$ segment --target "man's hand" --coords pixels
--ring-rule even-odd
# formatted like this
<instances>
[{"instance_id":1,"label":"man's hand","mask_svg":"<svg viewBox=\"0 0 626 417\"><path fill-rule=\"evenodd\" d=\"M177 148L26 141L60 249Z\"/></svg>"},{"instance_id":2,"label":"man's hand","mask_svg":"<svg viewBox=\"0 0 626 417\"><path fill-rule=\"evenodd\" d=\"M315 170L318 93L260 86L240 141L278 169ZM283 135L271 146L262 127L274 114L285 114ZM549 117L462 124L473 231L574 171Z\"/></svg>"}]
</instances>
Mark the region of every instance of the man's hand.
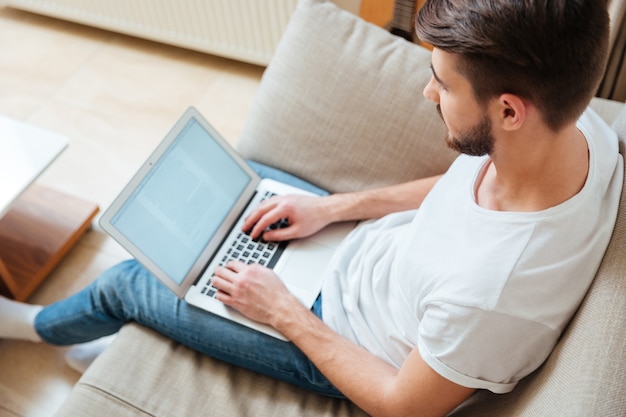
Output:
<instances>
[{"instance_id":1,"label":"man's hand","mask_svg":"<svg viewBox=\"0 0 626 417\"><path fill-rule=\"evenodd\" d=\"M326 198L320 197L293 195L276 196L262 202L244 221L243 230L254 239L262 237L265 241L282 241L310 236L323 228L333 221L330 215L330 206ZM287 220L289 226L267 231L268 227L283 219Z\"/></svg>"},{"instance_id":2,"label":"man's hand","mask_svg":"<svg viewBox=\"0 0 626 417\"><path fill-rule=\"evenodd\" d=\"M276 312L276 302L300 302L290 293L283 283L272 270L258 264L252 264L248 265L238 261L231 261L224 267L216 268L213 284L219 291L216 298L225 304L234 308L247 317L258 322L272 325L273 321L272 314Z\"/></svg>"}]
</instances>

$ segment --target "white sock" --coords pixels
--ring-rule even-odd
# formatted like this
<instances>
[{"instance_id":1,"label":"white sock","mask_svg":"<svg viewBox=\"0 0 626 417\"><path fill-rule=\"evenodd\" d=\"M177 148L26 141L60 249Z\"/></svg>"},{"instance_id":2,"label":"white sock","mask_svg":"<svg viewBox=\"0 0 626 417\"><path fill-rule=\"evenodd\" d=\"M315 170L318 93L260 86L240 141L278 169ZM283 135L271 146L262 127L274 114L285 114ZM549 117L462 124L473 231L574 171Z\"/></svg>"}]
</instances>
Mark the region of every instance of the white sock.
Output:
<instances>
[{"instance_id":1,"label":"white sock","mask_svg":"<svg viewBox=\"0 0 626 417\"><path fill-rule=\"evenodd\" d=\"M35 329L34 322L36 316L43 307L39 305L35 305L14 301L0 295L0 339L8 339L29 341L36 342L40 342L41 338Z\"/></svg>"},{"instance_id":2,"label":"white sock","mask_svg":"<svg viewBox=\"0 0 626 417\"><path fill-rule=\"evenodd\" d=\"M71 368L80 373L84 373L91 364L113 341L116 335L111 335L93 341L80 344L71 347L65 354L65 361Z\"/></svg>"}]
</instances>

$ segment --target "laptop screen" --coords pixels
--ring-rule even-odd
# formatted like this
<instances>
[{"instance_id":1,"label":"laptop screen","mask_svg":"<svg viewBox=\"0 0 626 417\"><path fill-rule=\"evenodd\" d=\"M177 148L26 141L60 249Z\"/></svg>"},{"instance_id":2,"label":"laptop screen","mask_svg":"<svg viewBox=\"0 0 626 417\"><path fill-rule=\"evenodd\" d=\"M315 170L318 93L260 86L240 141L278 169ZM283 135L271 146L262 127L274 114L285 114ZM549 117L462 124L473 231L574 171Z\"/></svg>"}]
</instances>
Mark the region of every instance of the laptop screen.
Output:
<instances>
[{"instance_id":1,"label":"laptop screen","mask_svg":"<svg viewBox=\"0 0 626 417\"><path fill-rule=\"evenodd\" d=\"M155 165L112 219L111 223L148 258L178 284L182 282L196 260L252 179L195 119L191 118Z\"/></svg>"}]
</instances>

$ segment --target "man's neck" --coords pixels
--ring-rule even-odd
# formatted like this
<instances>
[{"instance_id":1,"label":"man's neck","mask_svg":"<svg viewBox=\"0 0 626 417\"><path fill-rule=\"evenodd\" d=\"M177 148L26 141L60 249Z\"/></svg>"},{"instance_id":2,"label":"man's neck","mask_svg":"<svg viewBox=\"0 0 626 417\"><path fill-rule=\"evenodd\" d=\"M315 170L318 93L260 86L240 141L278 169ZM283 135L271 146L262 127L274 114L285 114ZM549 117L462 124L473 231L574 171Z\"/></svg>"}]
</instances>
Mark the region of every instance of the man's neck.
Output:
<instances>
[{"instance_id":1,"label":"man's neck","mask_svg":"<svg viewBox=\"0 0 626 417\"><path fill-rule=\"evenodd\" d=\"M586 180L589 166L589 159L587 143L583 134L573 124L557 133L545 129L537 129L533 131L520 132L515 136L510 136L496 144L496 148L477 183L475 192L477 201L480 206L492 210L530 212L543 210L565 202L581 190Z\"/></svg>"}]
</instances>

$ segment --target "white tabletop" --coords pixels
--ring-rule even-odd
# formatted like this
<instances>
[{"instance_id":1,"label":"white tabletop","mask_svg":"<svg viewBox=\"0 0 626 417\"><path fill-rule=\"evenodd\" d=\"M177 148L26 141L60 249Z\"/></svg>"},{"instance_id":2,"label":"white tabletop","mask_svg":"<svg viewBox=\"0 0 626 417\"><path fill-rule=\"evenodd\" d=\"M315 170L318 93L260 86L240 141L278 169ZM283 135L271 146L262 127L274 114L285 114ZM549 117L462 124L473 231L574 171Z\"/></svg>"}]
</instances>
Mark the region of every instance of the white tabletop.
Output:
<instances>
[{"instance_id":1,"label":"white tabletop","mask_svg":"<svg viewBox=\"0 0 626 417\"><path fill-rule=\"evenodd\" d=\"M45 169L67 146L69 142L67 136L0 115L0 218L5 214L17 198Z\"/></svg>"}]
</instances>

